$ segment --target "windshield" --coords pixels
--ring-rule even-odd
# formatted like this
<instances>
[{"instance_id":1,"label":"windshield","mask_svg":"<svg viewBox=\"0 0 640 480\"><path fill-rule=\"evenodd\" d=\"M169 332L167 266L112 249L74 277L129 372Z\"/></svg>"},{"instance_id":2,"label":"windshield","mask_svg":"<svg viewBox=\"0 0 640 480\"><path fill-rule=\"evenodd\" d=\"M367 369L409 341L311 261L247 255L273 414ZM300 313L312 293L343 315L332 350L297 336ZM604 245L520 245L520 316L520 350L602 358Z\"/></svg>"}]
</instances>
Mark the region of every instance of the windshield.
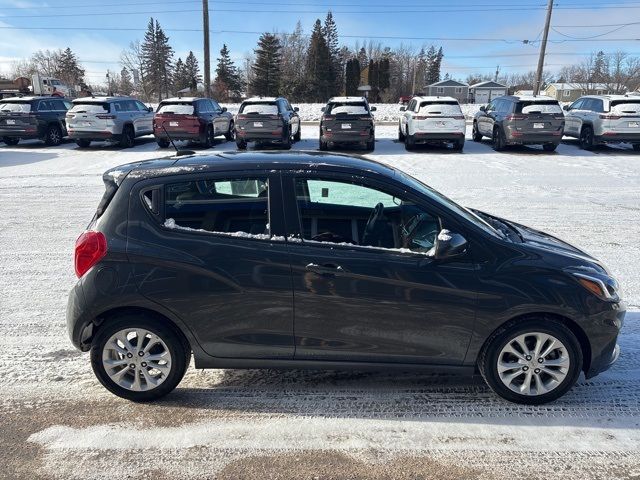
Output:
<instances>
[{"instance_id":1,"label":"windshield","mask_svg":"<svg viewBox=\"0 0 640 480\"><path fill-rule=\"evenodd\" d=\"M274 115L278 114L278 106L273 102L264 102L260 103L246 103L241 106L239 113L248 114L259 114Z\"/></svg>"},{"instance_id":2,"label":"windshield","mask_svg":"<svg viewBox=\"0 0 640 480\"><path fill-rule=\"evenodd\" d=\"M453 211L486 232L492 235L504 239L504 235L500 233L488 223L473 212L459 205L437 191L416 179L401 171L395 170L396 173L410 186L422 194L428 197L435 202L449 210Z\"/></svg>"},{"instance_id":3,"label":"windshield","mask_svg":"<svg viewBox=\"0 0 640 480\"><path fill-rule=\"evenodd\" d=\"M31 110L31 103L0 103L0 112L9 113L29 113Z\"/></svg>"},{"instance_id":4,"label":"windshield","mask_svg":"<svg viewBox=\"0 0 640 480\"><path fill-rule=\"evenodd\" d=\"M538 101L536 102L530 101L517 102L515 113L531 114L532 113L555 114L562 114L562 109L557 101Z\"/></svg>"},{"instance_id":5,"label":"windshield","mask_svg":"<svg viewBox=\"0 0 640 480\"><path fill-rule=\"evenodd\" d=\"M326 108L325 111L326 114L330 114L337 115L341 114L354 115L367 115L368 113L367 105L363 102L356 103L352 102L346 103L347 102L339 103L329 103Z\"/></svg>"},{"instance_id":6,"label":"windshield","mask_svg":"<svg viewBox=\"0 0 640 480\"><path fill-rule=\"evenodd\" d=\"M90 103L89 102L83 103L79 103L75 102L73 107L69 112L78 113L100 113L109 112L109 103L94 103L96 102Z\"/></svg>"},{"instance_id":7,"label":"windshield","mask_svg":"<svg viewBox=\"0 0 640 480\"><path fill-rule=\"evenodd\" d=\"M195 109L192 103L165 103L161 104L157 112L157 113L162 114L167 114L171 113L174 114L193 115L195 110Z\"/></svg>"}]
</instances>

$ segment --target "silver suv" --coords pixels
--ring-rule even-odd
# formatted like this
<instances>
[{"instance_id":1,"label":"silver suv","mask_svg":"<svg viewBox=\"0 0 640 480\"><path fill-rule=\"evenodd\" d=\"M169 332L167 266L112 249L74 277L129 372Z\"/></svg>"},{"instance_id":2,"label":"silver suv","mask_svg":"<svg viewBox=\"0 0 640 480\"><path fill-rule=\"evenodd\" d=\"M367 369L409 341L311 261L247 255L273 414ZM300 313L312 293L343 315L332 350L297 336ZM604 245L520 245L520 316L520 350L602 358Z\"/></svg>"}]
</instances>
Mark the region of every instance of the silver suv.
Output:
<instances>
[{"instance_id":1,"label":"silver suv","mask_svg":"<svg viewBox=\"0 0 640 480\"><path fill-rule=\"evenodd\" d=\"M581 148L588 150L599 144L628 142L632 144L635 151L640 151L640 97L623 95L606 95L604 96L583 96L570 105L565 107L565 116L566 122L565 135L578 138Z\"/></svg>"},{"instance_id":2,"label":"silver suv","mask_svg":"<svg viewBox=\"0 0 640 480\"><path fill-rule=\"evenodd\" d=\"M126 97L87 97L73 100L73 106L66 115L66 120L69 137L74 140L81 147L88 147L92 141L111 141L118 142L122 148L134 147L136 137L153 134L153 121L154 113L152 108L135 99Z\"/></svg>"},{"instance_id":3,"label":"silver suv","mask_svg":"<svg viewBox=\"0 0 640 480\"><path fill-rule=\"evenodd\" d=\"M554 151L562 139L565 122L563 112L557 100L547 96L503 96L495 99L486 106L481 107L474 117L472 135L473 140L479 143L484 135L493 140L493 148L497 151L503 151L507 145L526 145L535 144L542 145L545 151Z\"/></svg>"}]
</instances>

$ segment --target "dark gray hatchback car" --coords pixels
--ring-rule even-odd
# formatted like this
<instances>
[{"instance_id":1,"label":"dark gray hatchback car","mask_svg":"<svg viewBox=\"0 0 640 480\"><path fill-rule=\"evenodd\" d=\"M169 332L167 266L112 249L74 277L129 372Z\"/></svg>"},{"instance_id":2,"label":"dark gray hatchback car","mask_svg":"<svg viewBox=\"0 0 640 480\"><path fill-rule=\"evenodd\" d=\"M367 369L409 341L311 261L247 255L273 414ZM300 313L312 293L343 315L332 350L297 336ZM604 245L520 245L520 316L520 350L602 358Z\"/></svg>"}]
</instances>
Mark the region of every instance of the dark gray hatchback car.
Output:
<instances>
[{"instance_id":1,"label":"dark gray hatchback car","mask_svg":"<svg viewBox=\"0 0 640 480\"><path fill-rule=\"evenodd\" d=\"M112 393L136 401L148 401L166 394L179 385L193 352L196 368L417 369L482 375L491 388L509 401L536 404L554 400L569 390L583 371L588 379L609 367L618 357L617 337L625 315L625 305L619 297L618 284L603 264L578 249L548 234L478 211L463 208L421 182L393 168L361 158L312 152L254 152L168 158L123 165L104 173L105 192L92 222L76 243L75 268L79 279L69 296L67 318L69 334L76 348L90 352L96 378Z\"/></svg>"}]
</instances>

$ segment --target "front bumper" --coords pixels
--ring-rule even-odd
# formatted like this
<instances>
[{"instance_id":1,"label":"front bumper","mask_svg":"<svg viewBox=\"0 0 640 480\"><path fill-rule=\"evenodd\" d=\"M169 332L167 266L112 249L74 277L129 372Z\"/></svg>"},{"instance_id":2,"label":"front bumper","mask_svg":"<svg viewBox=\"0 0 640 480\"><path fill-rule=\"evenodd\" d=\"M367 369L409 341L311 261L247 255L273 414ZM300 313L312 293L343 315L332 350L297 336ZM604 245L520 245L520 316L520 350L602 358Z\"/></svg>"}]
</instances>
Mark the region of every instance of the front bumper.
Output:
<instances>
[{"instance_id":1,"label":"front bumper","mask_svg":"<svg viewBox=\"0 0 640 480\"><path fill-rule=\"evenodd\" d=\"M586 379L591 378L609 369L618 359L620 352L620 348L617 342L619 333L623 326L626 313L626 304L621 301L616 303L611 303L609 308L596 315L591 324L597 328L592 328L588 334L590 339L591 357L590 363L585 373Z\"/></svg>"}]
</instances>

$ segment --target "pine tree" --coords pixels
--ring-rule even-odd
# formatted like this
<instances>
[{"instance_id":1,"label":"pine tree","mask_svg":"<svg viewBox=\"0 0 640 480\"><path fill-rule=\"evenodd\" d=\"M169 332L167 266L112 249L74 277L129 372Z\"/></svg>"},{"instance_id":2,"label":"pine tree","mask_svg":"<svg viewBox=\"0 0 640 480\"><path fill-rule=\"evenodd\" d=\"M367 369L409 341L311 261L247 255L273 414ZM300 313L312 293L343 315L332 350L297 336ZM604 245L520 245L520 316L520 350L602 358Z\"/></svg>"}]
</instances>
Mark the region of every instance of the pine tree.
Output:
<instances>
[{"instance_id":1,"label":"pine tree","mask_svg":"<svg viewBox=\"0 0 640 480\"><path fill-rule=\"evenodd\" d=\"M216 98L222 101L228 101L232 99L237 99L241 98L244 87L244 82L240 73L231 59L229 51L225 43L223 44L218 61L216 69L216 77L213 85Z\"/></svg>"},{"instance_id":2,"label":"pine tree","mask_svg":"<svg viewBox=\"0 0 640 480\"><path fill-rule=\"evenodd\" d=\"M254 52L256 56L255 62L253 66L253 77L250 84L250 89L253 94L263 96L277 96L279 92L281 72L281 44L276 35L269 33L263 33L258 40L258 45Z\"/></svg>"},{"instance_id":3,"label":"pine tree","mask_svg":"<svg viewBox=\"0 0 640 480\"><path fill-rule=\"evenodd\" d=\"M425 84L430 85L439 81L441 77L441 66L443 55L442 46L437 51L434 46L430 46L429 50L427 51L426 62L426 67Z\"/></svg>"},{"instance_id":4,"label":"pine tree","mask_svg":"<svg viewBox=\"0 0 640 480\"><path fill-rule=\"evenodd\" d=\"M174 88L173 88L176 92L184 89L188 87L189 80L183 60L179 57L175 64L174 69L173 82Z\"/></svg>"},{"instance_id":5,"label":"pine tree","mask_svg":"<svg viewBox=\"0 0 640 480\"><path fill-rule=\"evenodd\" d=\"M68 47L60 53L54 74L57 77L65 84L73 88L74 86L83 84L84 80L85 70L80 67L77 59L74 53Z\"/></svg>"},{"instance_id":6,"label":"pine tree","mask_svg":"<svg viewBox=\"0 0 640 480\"><path fill-rule=\"evenodd\" d=\"M126 68L122 68L120 75L120 82L118 88L119 92L124 95L131 95L134 89L131 74Z\"/></svg>"},{"instance_id":7,"label":"pine tree","mask_svg":"<svg viewBox=\"0 0 640 480\"><path fill-rule=\"evenodd\" d=\"M322 102L329 99L333 90L334 82L332 72L330 53L323 34L320 20L316 20L310 39L307 57L306 71L307 75L307 82L309 94L309 100Z\"/></svg>"},{"instance_id":8,"label":"pine tree","mask_svg":"<svg viewBox=\"0 0 640 480\"><path fill-rule=\"evenodd\" d=\"M147 84L147 91L157 94L159 102L164 95L168 96L171 84L173 50L169 44L169 40L160 26L159 22L155 21L151 18L148 25L141 48L143 60L144 77Z\"/></svg>"},{"instance_id":9,"label":"pine tree","mask_svg":"<svg viewBox=\"0 0 640 480\"><path fill-rule=\"evenodd\" d=\"M186 86L189 87L192 92L197 92L198 88L198 84L202 82L202 78L200 74L198 62L195 56L191 50L185 61L184 66L184 70L186 81Z\"/></svg>"},{"instance_id":10,"label":"pine tree","mask_svg":"<svg viewBox=\"0 0 640 480\"><path fill-rule=\"evenodd\" d=\"M331 67L331 75L333 79L332 89L331 89L329 97L337 95L341 92L344 81L344 66L342 58L338 35L337 26L335 22L331 11L329 11L326 16L322 31L324 37L329 51Z\"/></svg>"},{"instance_id":11,"label":"pine tree","mask_svg":"<svg viewBox=\"0 0 640 480\"><path fill-rule=\"evenodd\" d=\"M345 94L348 96L354 96L358 93L357 89L360 83L360 76L361 70L359 62L357 58L354 58L347 61L346 65L345 80Z\"/></svg>"},{"instance_id":12,"label":"pine tree","mask_svg":"<svg viewBox=\"0 0 640 480\"><path fill-rule=\"evenodd\" d=\"M361 71L368 65L368 57L366 51L367 50L363 47L362 46L358 52L357 57Z\"/></svg>"},{"instance_id":13,"label":"pine tree","mask_svg":"<svg viewBox=\"0 0 640 480\"><path fill-rule=\"evenodd\" d=\"M607 74L608 70L608 64L606 56L603 51L598 51L595 57L593 65L593 69L591 77L591 82L596 83L602 83L606 81Z\"/></svg>"}]
</instances>

